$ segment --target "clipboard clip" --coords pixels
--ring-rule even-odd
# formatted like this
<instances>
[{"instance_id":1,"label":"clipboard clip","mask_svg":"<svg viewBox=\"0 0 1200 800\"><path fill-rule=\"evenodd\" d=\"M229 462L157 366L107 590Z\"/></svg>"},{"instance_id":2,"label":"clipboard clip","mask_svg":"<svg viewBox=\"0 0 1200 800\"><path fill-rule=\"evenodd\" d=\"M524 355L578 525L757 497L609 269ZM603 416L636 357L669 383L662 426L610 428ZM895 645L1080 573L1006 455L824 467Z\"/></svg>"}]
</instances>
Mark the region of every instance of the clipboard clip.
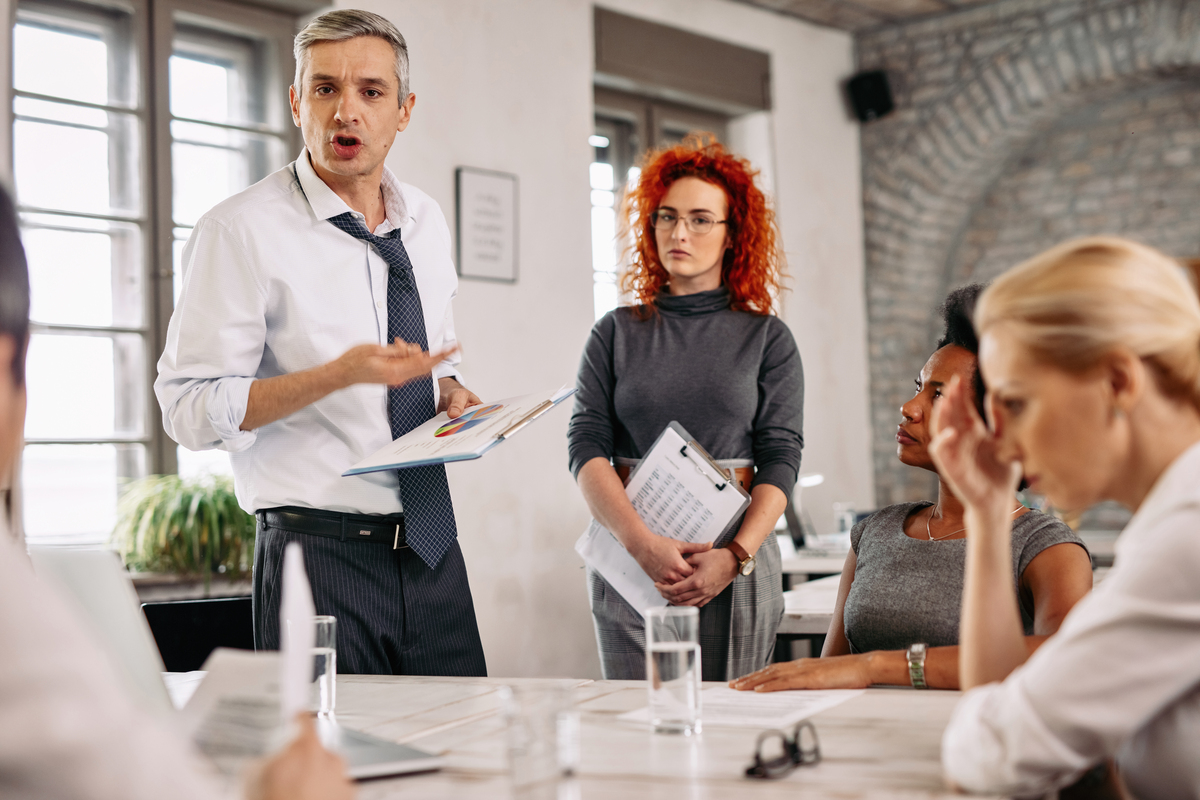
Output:
<instances>
[{"instance_id":1,"label":"clipboard clip","mask_svg":"<svg viewBox=\"0 0 1200 800\"><path fill-rule=\"evenodd\" d=\"M681 447L681 455L695 462L696 462L696 471L708 477L718 491L722 491L728 484L728 479L721 483L701 467L701 463L688 453L689 447L698 451L701 455L704 461L714 468L720 474L724 476L725 472L720 466L716 464L708 454L694 442L690 442Z\"/></svg>"},{"instance_id":2,"label":"clipboard clip","mask_svg":"<svg viewBox=\"0 0 1200 800\"><path fill-rule=\"evenodd\" d=\"M547 399L540 404L531 411L516 421L506 429L495 436L496 439L505 439L511 436L544 413L555 405L552 399Z\"/></svg>"}]
</instances>

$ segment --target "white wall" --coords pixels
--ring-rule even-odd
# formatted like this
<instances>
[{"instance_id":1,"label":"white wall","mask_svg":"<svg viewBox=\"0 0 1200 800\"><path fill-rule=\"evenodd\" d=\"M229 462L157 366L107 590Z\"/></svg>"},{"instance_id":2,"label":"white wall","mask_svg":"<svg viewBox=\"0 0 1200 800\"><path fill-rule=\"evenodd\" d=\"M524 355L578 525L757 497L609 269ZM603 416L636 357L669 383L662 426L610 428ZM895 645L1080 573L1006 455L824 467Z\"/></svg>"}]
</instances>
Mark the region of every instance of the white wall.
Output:
<instances>
[{"instance_id":1,"label":"white wall","mask_svg":"<svg viewBox=\"0 0 1200 800\"><path fill-rule=\"evenodd\" d=\"M361 0L354 3L394 20L409 41L416 104L412 125L399 138L388 163L401 178L426 190L441 204L453 229L454 167L465 165L516 173L520 180L520 279L514 286L463 280L455 309L467 383L487 400L571 382L593 318L587 169L592 118L592 6L583 0ZM805 472L823 472L828 481L805 497L820 525L832 525L828 504L837 499L869 504L872 496L870 465L857 128L845 119L837 86L853 69L851 37L725 0L612 0L607 7L768 51L772 54L776 105L767 125L749 120L741 127L748 148L777 144L772 172L795 289L785 300L785 316L800 344L807 375ZM491 675L599 676L583 571L572 547L589 516L566 467L566 426L570 408L560 408L479 462L451 466L449 475Z\"/></svg>"}]
</instances>

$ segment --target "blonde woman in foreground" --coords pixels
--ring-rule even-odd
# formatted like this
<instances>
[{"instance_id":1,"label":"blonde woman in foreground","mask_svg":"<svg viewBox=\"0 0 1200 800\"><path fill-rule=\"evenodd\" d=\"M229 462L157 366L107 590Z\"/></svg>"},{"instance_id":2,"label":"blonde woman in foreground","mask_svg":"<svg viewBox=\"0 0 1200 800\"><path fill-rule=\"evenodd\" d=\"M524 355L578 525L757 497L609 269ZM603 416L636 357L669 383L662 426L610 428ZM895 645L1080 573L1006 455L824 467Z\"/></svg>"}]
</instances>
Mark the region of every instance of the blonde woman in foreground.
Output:
<instances>
[{"instance_id":1,"label":"blonde woman in foreground","mask_svg":"<svg viewBox=\"0 0 1200 800\"><path fill-rule=\"evenodd\" d=\"M1200 303L1179 266L1156 250L1116 238L1089 238L1062 244L1004 274L982 296L975 316L991 429L979 418L964 384L952 385L939 405L931 451L940 471L965 504L969 533L960 640L960 677L966 693L943 736L943 762L948 778L967 790L1032 796L1068 784L1102 760L1114 757L1127 787L1139 798L1200 798ZM1009 514L1011 495L1023 470L1032 487L1060 509L1081 509L1103 500L1116 500L1136 512L1117 544L1115 565L1103 582L1070 612L1056 635L1028 658L1013 585Z\"/></svg>"}]
</instances>

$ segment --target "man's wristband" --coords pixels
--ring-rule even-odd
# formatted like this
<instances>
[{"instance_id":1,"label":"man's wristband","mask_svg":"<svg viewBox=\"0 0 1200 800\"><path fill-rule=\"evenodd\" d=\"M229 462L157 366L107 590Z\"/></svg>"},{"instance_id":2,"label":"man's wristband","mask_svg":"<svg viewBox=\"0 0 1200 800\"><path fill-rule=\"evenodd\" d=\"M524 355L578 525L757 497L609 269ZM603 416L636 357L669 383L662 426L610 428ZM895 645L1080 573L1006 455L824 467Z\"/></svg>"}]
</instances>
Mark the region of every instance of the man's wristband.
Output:
<instances>
[{"instance_id":1,"label":"man's wristband","mask_svg":"<svg viewBox=\"0 0 1200 800\"><path fill-rule=\"evenodd\" d=\"M914 643L907 648L906 655L911 683L914 689L928 689L925 679L925 663L927 652L927 645L923 643Z\"/></svg>"}]
</instances>

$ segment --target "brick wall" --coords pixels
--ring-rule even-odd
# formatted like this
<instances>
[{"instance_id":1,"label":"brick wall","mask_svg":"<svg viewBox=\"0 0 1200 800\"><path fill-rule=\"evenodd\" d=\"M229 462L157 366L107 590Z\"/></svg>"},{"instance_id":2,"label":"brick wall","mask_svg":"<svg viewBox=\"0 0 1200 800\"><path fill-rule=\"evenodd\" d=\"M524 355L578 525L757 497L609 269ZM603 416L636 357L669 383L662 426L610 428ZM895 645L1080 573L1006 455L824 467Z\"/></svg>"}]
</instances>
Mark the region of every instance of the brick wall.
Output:
<instances>
[{"instance_id":1,"label":"brick wall","mask_svg":"<svg viewBox=\"0 0 1200 800\"><path fill-rule=\"evenodd\" d=\"M883 504L930 496L931 476L902 466L895 458L894 432L900 406L940 332L935 309L950 288L970 280L985 279L1066 237L1097 233L1127 234L1180 255L1200 255L1200 225L1196 225L1200 184L1200 1L1188 0L1011 0L978 9L866 33L857 38L859 68L887 70L896 100L896 113L862 128L863 175L874 455L878 503Z\"/></svg>"}]
</instances>

